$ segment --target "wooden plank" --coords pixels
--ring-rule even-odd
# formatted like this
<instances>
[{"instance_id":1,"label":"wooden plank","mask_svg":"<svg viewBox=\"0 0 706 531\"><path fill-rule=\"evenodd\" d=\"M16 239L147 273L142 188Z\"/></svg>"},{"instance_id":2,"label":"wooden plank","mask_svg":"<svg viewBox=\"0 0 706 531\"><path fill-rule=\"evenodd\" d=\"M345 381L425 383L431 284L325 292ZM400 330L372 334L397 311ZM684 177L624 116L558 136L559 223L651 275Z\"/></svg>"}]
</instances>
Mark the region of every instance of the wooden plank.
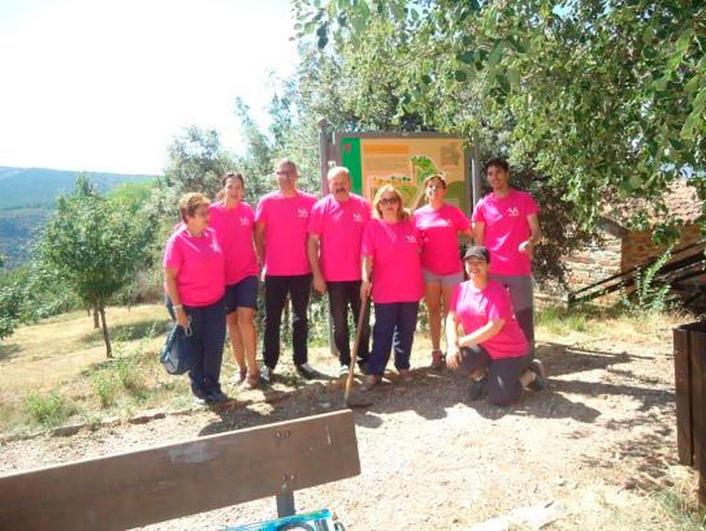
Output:
<instances>
[{"instance_id":1,"label":"wooden plank","mask_svg":"<svg viewBox=\"0 0 706 531\"><path fill-rule=\"evenodd\" d=\"M211 436L187 442L56 466L0 477L0 529L123 529L214 509L309 487L359 474L360 468L352 411L347 410Z\"/></svg>"},{"instance_id":2,"label":"wooden plank","mask_svg":"<svg viewBox=\"0 0 706 531\"><path fill-rule=\"evenodd\" d=\"M681 465L693 466L693 442L691 396L691 378L689 348L689 331L680 327L673 330L676 404L678 457Z\"/></svg>"},{"instance_id":3,"label":"wooden plank","mask_svg":"<svg viewBox=\"0 0 706 531\"><path fill-rule=\"evenodd\" d=\"M692 378L693 385L692 390L692 400L694 455L695 468L699 471L700 478L699 483L699 500L701 504L706 504L706 332L693 330L690 333L690 346Z\"/></svg>"}]
</instances>

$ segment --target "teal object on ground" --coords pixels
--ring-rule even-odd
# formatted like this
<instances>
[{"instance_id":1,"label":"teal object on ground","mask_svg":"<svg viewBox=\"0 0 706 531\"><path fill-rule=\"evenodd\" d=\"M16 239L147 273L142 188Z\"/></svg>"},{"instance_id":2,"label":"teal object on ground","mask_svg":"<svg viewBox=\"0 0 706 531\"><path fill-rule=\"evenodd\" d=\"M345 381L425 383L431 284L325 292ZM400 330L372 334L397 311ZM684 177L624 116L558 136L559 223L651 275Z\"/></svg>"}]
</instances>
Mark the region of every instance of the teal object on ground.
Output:
<instances>
[{"instance_id":1,"label":"teal object on ground","mask_svg":"<svg viewBox=\"0 0 706 531\"><path fill-rule=\"evenodd\" d=\"M329 509L324 509L319 511L285 517L264 522L234 527L227 527L225 531L341 531L346 529L342 524L333 522L332 514Z\"/></svg>"}]
</instances>

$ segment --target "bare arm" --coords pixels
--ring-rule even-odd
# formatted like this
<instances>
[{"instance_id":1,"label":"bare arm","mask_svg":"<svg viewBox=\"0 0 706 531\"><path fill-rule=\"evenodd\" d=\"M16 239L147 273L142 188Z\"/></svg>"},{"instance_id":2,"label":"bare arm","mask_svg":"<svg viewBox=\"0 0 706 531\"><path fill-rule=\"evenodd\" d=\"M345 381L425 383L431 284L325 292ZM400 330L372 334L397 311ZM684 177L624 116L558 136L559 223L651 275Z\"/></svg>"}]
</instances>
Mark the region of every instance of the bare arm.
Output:
<instances>
[{"instance_id":1,"label":"bare arm","mask_svg":"<svg viewBox=\"0 0 706 531\"><path fill-rule=\"evenodd\" d=\"M373 260L372 256L363 256L362 263L362 279L360 296L364 302L370 296L372 284L371 283L371 279L373 268Z\"/></svg>"},{"instance_id":2,"label":"bare arm","mask_svg":"<svg viewBox=\"0 0 706 531\"><path fill-rule=\"evenodd\" d=\"M167 294L172 303L177 323L181 326L185 328L188 326L188 317L181 303L178 291L176 279L179 270L169 267L165 267L164 272L165 282Z\"/></svg>"},{"instance_id":3,"label":"bare arm","mask_svg":"<svg viewBox=\"0 0 706 531\"><path fill-rule=\"evenodd\" d=\"M476 221L474 225L473 231L474 233L475 245L484 245L485 222Z\"/></svg>"},{"instance_id":4,"label":"bare arm","mask_svg":"<svg viewBox=\"0 0 706 531\"><path fill-rule=\"evenodd\" d=\"M255 241L255 248L258 262L261 267L264 263L265 251L265 222L256 222L255 227L254 237Z\"/></svg>"},{"instance_id":5,"label":"bare arm","mask_svg":"<svg viewBox=\"0 0 706 531\"><path fill-rule=\"evenodd\" d=\"M326 292L326 284L321 271L319 260L320 239L319 235L310 233L307 240L307 254L309 262L313 275L313 286L315 290L322 294Z\"/></svg>"},{"instance_id":6,"label":"bare arm","mask_svg":"<svg viewBox=\"0 0 706 531\"><path fill-rule=\"evenodd\" d=\"M463 336L458 339L458 344L460 347L476 345L490 339L499 333L505 323L504 319L500 318L495 320L489 320L486 324L469 334Z\"/></svg>"},{"instance_id":7,"label":"bare arm","mask_svg":"<svg viewBox=\"0 0 706 531\"><path fill-rule=\"evenodd\" d=\"M530 231L530 237L526 241L521 243L519 247L520 252L531 255L535 246L540 243L542 236L541 230L538 218L536 214L531 214L527 216L527 220Z\"/></svg>"}]
</instances>

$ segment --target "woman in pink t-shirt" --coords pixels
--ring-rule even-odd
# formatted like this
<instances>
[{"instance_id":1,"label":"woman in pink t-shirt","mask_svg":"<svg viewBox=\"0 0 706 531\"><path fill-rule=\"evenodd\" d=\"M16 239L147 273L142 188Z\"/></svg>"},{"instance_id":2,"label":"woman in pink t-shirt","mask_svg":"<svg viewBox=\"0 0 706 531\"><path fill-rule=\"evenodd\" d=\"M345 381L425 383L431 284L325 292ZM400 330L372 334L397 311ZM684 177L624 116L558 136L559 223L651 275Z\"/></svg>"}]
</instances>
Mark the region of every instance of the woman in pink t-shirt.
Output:
<instances>
[{"instance_id":1,"label":"woman in pink t-shirt","mask_svg":"<svg viewBox=\"0 0 706 531\"><path fill-rule=\"evenodd\" d=\"M220 201L209 208L209 224L214 229L225 256L226 274L225 310L227 315L227 329L235 359L239 369L236 379L246 390L256 388L259 382L259 371L256 360L256 333L254 318L257 308L258 274L259 270L255 251L254 236L254 210L250 205L242 201L244 190L244 179L241 173L228 172L221 179L223 188Z\"/></svg>"},{"instance_id":2,"label":"woman in pink t-shirt","mask_svg":"<svg viewBox=\"0 0 706 531\"><path fill-rule=\"evenodd\" d=\"M443 365L443 355L440 349L441 323L449 307L450 297L456 285L463 281L463 267L460 256L458 236L464 236L470 238L472 234L470 220L459 208L444 201L446 194L446 182L443 176L435 173L424 180L425 192L428 204L416 210L413 217L422 239L423 247L421 258L425 287L424 299L429 315L429 325L432 344L431 367L439 370Z\"/></svg>"},{"instance_id":3,"label":"woman in pink t-shirt","mask_svg":"<svg viewBox=\"0 0 706 531\"><path fill-rule=\"evenodd\" d=\"M395 355L395 366L403 381L410 381L412 377L410 371L410 358L419 304L424 291L420 257L421 242L416 228L408 212L403 208L401 195L390 185L386 185L378 190L373 202L373 217L365 228L362 241L363 273L361 297L365 303L372 291L375 315L372 349L366 367L365 388L371 388L381 380L393 347Z\"/></svg>"},{"instance_id":4,"label":"woman in pink t-shirt","mask_svg":"<svg viewBox=\"0 0 706 531\"><path fill-rule=\"evenodd\" d=\"M189 373L192 391L198 403L221 402L227 399L219 384L225 333L224 293L225 289L225 262L224 255L214 231L208 227L209 213L209 200L201 193L188 193L179 200L179 208L183 224L178 225L166 244L163 261L168 311L185 332L181 339L186 342L192 363Z\"/></svg>"},{"instance_id":5,"label":"woman in pink t-shirt","mask_svg":"<svg viewBox=\"0 0 706 531\"><path fill-rule=\"evenodd\" d=\"M489 251L483 246L472 246L465 252L464 261L469 280L458 285L452 296L446 327L449 349L446 366L470 377L471 383L469 391L470 399L475 400L481 398L487 393L490 402L497 405L506 406L518 400L524 386L537 391L545 387L545 378L540 360L531 360L530 346L514 316L508 291L500 284L488 279ZM462 327L464 335L458 336L458 325Z\"/></svg>"}]
</instances>

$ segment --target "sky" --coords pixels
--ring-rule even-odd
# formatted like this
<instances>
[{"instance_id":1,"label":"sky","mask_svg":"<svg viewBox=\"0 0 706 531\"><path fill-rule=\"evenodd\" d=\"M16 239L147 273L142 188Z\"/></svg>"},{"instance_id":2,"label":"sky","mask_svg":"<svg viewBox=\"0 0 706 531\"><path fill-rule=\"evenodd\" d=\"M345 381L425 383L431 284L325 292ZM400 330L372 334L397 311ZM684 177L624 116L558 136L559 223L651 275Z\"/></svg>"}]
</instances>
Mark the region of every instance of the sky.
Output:
<instances>
[{"instance_id":1,"label":"sky","mask_svg":"<svg viewBox=\"0 0 706 531\"><path fill-rule=\"evenodd\" d=\"M288 0L0 0L0 166L40 167L84 171L159 174L165 166L169 141L189 124L218 130L224 147L236 151L242 148L237 118L233 113L235 98L240 95L251 107L256 120L266 125L266 107L273 92L272 75L285 77L294 71L297 60L295 44L291 40L293 23Z\"/></svg>"}]
</instances>

